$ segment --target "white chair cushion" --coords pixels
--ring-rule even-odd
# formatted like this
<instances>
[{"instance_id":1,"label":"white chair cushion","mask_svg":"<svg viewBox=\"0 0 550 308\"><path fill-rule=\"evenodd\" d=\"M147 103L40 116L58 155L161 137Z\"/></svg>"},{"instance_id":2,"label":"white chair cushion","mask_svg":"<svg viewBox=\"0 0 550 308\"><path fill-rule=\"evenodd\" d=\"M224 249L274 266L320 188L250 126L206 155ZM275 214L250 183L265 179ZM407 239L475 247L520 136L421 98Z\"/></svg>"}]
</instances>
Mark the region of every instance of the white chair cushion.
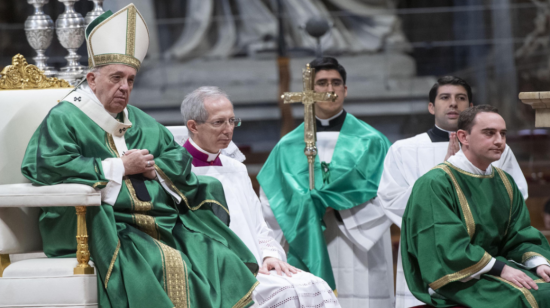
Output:
<instances>
[{"instance_id":1,"label":"white chair cushion","mask_svg":"<svg viewBox=\"0 0 550 308\"><path fill-rule=\"evenodd\" d=\"M0 207L41 207L64 206L97 206L101 205L101 196L100 192L90 186L78 184L63 184L47 186L34 186L29 183L24 183L20 184L16 184L0 185Z\"/></svg>"},{"instance_id":2,"label":"white chair cushion","mask_svg":"<svg viewBox=\"0 0 550 308\"><path fill-rule=\"evenodd\" d=\"M90 307L97 307L97 275L74 275L73 270L79 262L74 258L42 258L40 259L33 259L16 262L7 267L2 278L0 278L0 307L55 307L59 306Z\"/></svg>"}]
</instances>

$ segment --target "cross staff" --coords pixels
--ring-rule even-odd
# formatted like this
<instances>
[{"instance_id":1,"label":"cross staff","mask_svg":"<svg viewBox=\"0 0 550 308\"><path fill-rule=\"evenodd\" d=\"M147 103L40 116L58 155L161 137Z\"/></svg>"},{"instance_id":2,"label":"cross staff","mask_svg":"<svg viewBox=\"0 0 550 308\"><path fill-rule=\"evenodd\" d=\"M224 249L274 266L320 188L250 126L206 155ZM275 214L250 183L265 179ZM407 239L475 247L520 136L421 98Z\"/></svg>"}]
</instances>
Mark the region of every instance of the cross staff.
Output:
<instances>
[{"instance_id":1,"label":"cross staff","mask_svg":"<svg viewBox=\"0 0 550 308\"><path fill-rule=\"evenodd\" d=\"M285 104L302 102L304 106L304 140L306 144L304 151L304 153L307 157L309 168L309 186L310 190L314 190L314 166L315 156L317 155L316 140L316 126L314 106L316 101L336 101L337 95L332 92L315 92L313 89L315 70L308 65L303 70L303 92L286 92L281 97Z\"/></svg>"}]
</instances>

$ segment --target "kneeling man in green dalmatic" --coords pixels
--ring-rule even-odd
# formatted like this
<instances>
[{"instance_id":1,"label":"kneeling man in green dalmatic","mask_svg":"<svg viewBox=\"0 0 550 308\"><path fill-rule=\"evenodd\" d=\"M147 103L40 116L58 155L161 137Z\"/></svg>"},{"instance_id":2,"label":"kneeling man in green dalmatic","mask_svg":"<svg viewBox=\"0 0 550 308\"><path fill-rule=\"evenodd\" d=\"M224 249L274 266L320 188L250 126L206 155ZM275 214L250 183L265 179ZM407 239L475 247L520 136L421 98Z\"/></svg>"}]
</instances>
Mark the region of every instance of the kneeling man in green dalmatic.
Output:
<instances>
[{"instance_id":1,"label":"kneeling man in green dalmatic","mask_svg":"<svg viewBox=\"0 0 550 308\"><path fill-rule=\"evenodd\" d=\"M404 271L407 283L414 296L423 302L436 307L449 307L453 306L514 308L521 307L550 307L550 246L544 236L530 224L529 213L521 193L511 176L490 164L499 159L506 146L506 123L495 108L487 105L468 108L459 115L457 136L462 146L459 152L421 177L415 183L403 218L402 233L402 255Z\"/></svg>"}]
</instances>

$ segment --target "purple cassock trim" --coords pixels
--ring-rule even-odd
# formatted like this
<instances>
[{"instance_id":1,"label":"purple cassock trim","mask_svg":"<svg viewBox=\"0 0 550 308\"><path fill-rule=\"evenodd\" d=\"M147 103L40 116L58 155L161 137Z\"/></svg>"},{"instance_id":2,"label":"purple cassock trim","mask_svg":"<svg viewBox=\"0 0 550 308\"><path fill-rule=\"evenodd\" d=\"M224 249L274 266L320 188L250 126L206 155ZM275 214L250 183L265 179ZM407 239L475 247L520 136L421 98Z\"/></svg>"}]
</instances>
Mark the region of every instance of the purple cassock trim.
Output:
<instances>
[{"instance_id":1,"label":"purple cassock trim","mask_svg":"<svg viewBox=\"0 0 550 308\"><path fill-rule=\"evenodd\" d=\"M183 146L192 156L193 158L192 162L193 166L197 167L214 166L222 166L221 159L220 161L219 154L216 158L216 159L210 162L207 161L208 157L208 155L200 151L193 146L188 139Z\"/></svg>"}]
</instances>

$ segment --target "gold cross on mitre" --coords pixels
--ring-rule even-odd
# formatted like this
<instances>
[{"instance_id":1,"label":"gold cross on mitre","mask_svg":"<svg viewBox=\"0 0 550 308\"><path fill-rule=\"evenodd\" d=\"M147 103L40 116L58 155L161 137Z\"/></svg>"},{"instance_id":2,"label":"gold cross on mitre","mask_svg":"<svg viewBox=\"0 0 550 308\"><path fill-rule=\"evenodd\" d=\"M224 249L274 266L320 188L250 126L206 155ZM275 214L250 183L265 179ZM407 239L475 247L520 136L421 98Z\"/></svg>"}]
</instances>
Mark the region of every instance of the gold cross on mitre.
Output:
<instances>
[{"instance_id":1,"label":"gold cross on mitre","mask_svg":"<svg viewBox=\"0 0 550 308\"><path fill-rule=\"evenodd\" d=\"M304 106L304 140L306 144L304 152L307 157L309 168L309 186L310 190L314 190L314 163L317 152L316 143L316 126L314 105L316 101L330 101L334 102L338 96L332 92L315 92L313 89L315 70L307 64L305 69L303 69L303 92L286 92L281 97L285 104L301 102Z\"/></svg>"}]
</instances>

